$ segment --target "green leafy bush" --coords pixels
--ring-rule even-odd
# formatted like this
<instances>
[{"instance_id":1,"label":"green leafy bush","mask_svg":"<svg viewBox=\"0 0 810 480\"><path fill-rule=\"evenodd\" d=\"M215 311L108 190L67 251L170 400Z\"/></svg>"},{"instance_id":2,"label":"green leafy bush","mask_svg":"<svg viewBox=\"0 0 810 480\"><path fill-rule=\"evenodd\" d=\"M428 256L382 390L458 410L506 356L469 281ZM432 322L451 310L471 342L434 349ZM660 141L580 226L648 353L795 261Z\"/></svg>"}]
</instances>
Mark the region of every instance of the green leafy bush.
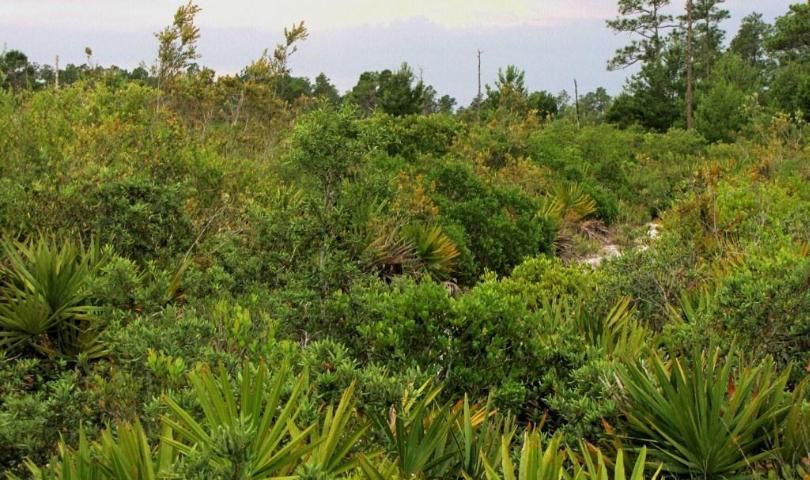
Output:
<instances>
[{"instance_id":1,"label":"green leafy bush","mask_svg":"<svg viewBox=\"0 0 810 480\"><path fill-rule=\"evenodd\" d=\"M458 225L463 228L467 247L473 255L476 270L469 272L459 272L459 280L468 284L486 269L503 274L507 273L526 257L551 251L553 226L535 215L539 205L532 199L514 189L499 189L487 186L475 176L471 169L460 164L448 164L435 169L431 174L431 181L436 182L437 199L443 223Z\"/></svg>"},{"instance_id":2,"label":"green leafy bush","mask_svg":"<svg viewBox=\"0 0 810 480\"><path fill-rule=\"evenodd\" d=\"M794 252L782 250L775 252L751 253L720 281L717 317L725 329L738 337L747 350L760 356L771 356L784 365L792 362L799 366L810 364L810 265L810 257L796 257Z\"/></svg>"},{"instance_id":3,"label":"green leafy bush","mask_svg":"<svg viewBox=\"0 0 810 480\"><path fill-rule=\"evenodd\" d=\"M185 252L193 240L193 226L183 208L188 193L179 185L164 186L149 179L133 178L102 185L90 201L90 208L81 214L91 216L91 229L103 235L103 240L115 246L117 252L129 258L139 261L169 257Z\"/></svg>"}]
</instances>

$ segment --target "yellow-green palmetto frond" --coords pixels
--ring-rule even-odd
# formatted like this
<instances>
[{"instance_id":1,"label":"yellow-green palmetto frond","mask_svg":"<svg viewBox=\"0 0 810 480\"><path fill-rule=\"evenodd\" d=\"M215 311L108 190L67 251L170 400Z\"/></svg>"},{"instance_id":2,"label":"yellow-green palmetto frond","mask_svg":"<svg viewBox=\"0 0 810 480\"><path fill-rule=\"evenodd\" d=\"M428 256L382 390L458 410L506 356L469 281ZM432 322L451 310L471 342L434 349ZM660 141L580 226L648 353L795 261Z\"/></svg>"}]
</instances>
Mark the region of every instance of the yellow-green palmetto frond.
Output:
<instances>
[{"instance_id":1,"label":"yellow-green palmetto frond","mask_svg":"<svg viewBox=\"0 0 810 480\"><path fill-rule=\"evenodd\" d=\"M164 426L157 449L151 447L146 433L139 422L133 423L118 423L114 428L108 428L103 431L99 441L90 444L83 431L80 431L79 446L74 450L61 443L58 447L59 454L44 467L39 467L29 462L28 467L34 480L155 480L171 478L176 456L174 448L165 440L172 437L170 428Z\"/></svg>"},{"instance_id":2,"label":"yellow-green palmetto frond","mask_svg":"<svg viewBox=\"0 0 810 480\"><path fill-rule=\"evenodd\" d=\"M770 456L773 452L768 442L769 432L782 421L789 409L788 395L785 391L790 371L778 372L774 362L768 359L753 367L742 365L741 357L733 352L722 359L720 348L711 353L696 353L692 359L674 358L666 362L655 351L648 362L639 361L625 366L620 376L627 398L625 409L629 429L628 437L648 445L652 456L664 463L664 469L672 473L699 476L707 478L733 475Z\"/></svg>"},{"instance_id":3,"label":"yellow-green palmetto frond","mask_svg":"<svg viewBox=\"0 0 810 480\"><path fill-rule=\"evenodd\" d=\"M459 255L459 251L453 241L445 234L440 226L409 225L403 228L392 226L383 229L371 240L364 253L366 264L370 269L379 272L384 276L389 277L399 274L427 274L437 280L443 280L449 278L455 267L455 261Z\"/></svg>"},{"instance_id":4,"label":"yellow-green palmetto frond","mask_svg":"<svg viewBox=\"0 0 810 480\"><path fill-rule=\"evenodd\" d=\"M97 315L98 310L92 303L88 287L95 273L109 259L109 252L100 248L93 242L88 249L68 240L58 244L55 240L42 238L26 242L4 241L2 245L5 259L0 268L0 345L13 352L30 347L49 356L95 356L103 354L103 348L97 341L101 323Z\"/></svg>"},{"instance_id":5,"label":"yellow-green palmetto frond","mask_svg":"<svg viewBox=\"0 0 810 480\"><path fill-rule=\"evenodd\" d=\"M300 401L306 381L304 375L298 379L288 397L283 401L285 383L289 380L289 369L283 366L271 380L264 364L256 368L246 364L241 370L236 387L238 398L234 393L230 379L222 367L216 375L206 367L190 374L190 380L203 413L203 418L199 420L167 396L165 401L171 413L163 421L175 432L176 438L164 439L183 456L189 458L205 458L203 468L212 475L224 475L228 478L238 478L262 480L290 475L298 465L316 446L307 442L316 425L300 429L294 426L301 408Z\"/></svg>"},{"instance_id":6,"label":"yellow-green palmetto frond","mask_svg":"<svg viewBox=\"0 0 810 480\"><path fill-rule=\"evenodd\" d=\"M451 239L445 234L440 226L414 226L404 229L403 236L414 247L415 253L419 266L432 277L439 280L448 278L454 269L456 259L459 255L459 251Z\"/></svg>"}]
</instances>

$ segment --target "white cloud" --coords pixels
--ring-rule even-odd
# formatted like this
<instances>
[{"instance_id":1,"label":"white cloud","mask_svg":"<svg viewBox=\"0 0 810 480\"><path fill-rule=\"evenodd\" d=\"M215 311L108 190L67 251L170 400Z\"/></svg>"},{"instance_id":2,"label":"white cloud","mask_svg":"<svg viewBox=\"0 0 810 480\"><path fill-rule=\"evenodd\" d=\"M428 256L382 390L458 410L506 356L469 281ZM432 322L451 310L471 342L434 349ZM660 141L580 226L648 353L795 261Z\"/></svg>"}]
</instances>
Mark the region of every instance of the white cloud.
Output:
<instances>
[{"instance_id":1,"label":"white cloud","mask_svg":"<svg viewBox=\"0 0 810 480\"><path fill-rule=\"evenodd\" d=\"M471 28L528 24L547 25L566 21L597 18L601 19L612 14L614 6L611 0L296 0L198 0L203 10L198 21L202 27L279 29L294 22L304 20L313 30L343 28L365 25L384 25L398 20L422 16L434 23L451 28ZM81 29L129 31L146 27L156 29L169 22L174 11L184 1L172 0L0 0L0 24L9 24L46 27L69 27Z\"/></svg>"}]
</instances>

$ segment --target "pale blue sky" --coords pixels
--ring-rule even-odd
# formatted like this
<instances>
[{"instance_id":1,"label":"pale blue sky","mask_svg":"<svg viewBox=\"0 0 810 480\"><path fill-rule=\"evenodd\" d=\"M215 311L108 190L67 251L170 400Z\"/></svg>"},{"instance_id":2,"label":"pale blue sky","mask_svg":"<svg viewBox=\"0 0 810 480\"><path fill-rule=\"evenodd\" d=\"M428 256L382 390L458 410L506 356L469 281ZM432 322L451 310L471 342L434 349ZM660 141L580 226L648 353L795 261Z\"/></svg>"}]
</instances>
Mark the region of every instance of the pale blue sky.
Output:
<instances>
[{"instance_id":1,"label":"pale blue sky","mask_svg":"<svg viewBox=\"0 0 810 480\"><path fill-rule=\"evenodd\" d=\"M235 72L278 41L284 26L303 19L312 32L292 61L294 74L314 76L323 71L343 90L350 88L362 71L396 67L405 60L442 94L449 93L466 104L475 92L475 49L482 48L484 82L491 82L500 66L515 64L526 70L527 83L531 89L570 90L575 76L583 92L602 86L615 93L623 84L626 72L606 72L605 65L613 50L626 42L626 37L612 34L603 22L615 15L615 0L200 0L201 63L223 72ZM0 45L23 50L39 63L51 63L58 53L62 63L83 63L85 46L93 47L98 63L133 67L142 61L151 62L157 45L152 34L170 21L176 6L184 2L171 0L0 0ZM742 16L760 10L770 20L786 11L791 0L727 0L726 5L734 17L725 26L732 37ZM683 0L675 0L672 7L676 9Z\"/></svg>"}]
</instances>

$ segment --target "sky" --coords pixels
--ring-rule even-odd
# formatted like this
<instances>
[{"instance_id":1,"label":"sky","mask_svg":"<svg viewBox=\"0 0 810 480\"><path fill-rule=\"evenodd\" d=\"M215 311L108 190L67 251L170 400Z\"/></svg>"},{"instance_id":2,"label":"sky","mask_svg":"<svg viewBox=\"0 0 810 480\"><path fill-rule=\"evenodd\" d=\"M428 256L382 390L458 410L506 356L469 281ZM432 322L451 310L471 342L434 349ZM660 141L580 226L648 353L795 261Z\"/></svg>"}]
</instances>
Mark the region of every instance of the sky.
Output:
<instances>
[{"instance_id":1,"label":"sky","mask_svg":"<svg viewBox=\"0 0 810 480\"><path fill-rule=\"evenodd\" d=\"M498 68L513 63L526 71L526 85L532 90L571 91L576 77L582 94L603 85L611 94L620 91L630 71L608 72L605 65L615 49L627 43L629 36L613 34L604 23L616 14L616 0L197 0L202 9L197 21L201 29L200 63L223 73L235 73L281 40L283 28L303 19L311 34L290 61L294 75L313 77L323 71L342 92L351 88L362 71L396 68L405 61L441 94L450 94L466 105L477 90L476 50L482 50L482 76L485 84L495 80ZM186 2L175 0L0 0L0 46L24 51L34 62L52 64L57 54L61 64L85 62L84 49L91 46L96 63L131 68L154 59L157 46L153 33L170 23L176 7ZM727 0L725 5L733 16L724 26L732 38L742 17L754 11L762 12L769 21L786 12L792 0ZM674 9L685 0L673 0Z\"/></svg>"}]
</instances>

